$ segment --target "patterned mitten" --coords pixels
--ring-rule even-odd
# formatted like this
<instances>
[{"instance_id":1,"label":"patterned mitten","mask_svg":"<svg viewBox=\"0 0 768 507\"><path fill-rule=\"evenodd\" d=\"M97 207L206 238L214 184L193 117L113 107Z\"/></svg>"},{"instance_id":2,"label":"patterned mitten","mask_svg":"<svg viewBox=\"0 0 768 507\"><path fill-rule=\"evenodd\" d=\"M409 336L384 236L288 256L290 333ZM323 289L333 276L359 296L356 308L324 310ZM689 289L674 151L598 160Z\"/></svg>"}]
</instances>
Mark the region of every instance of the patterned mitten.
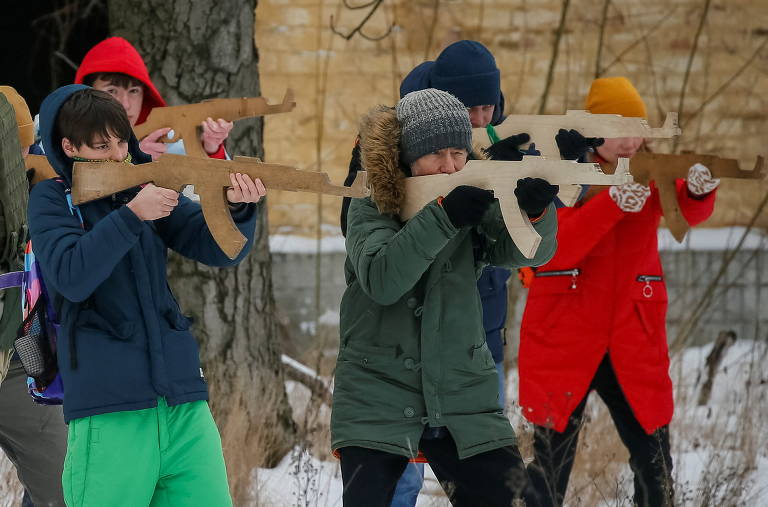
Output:
<instances>
[{"instance_id":1,"label":"patterned mitten","mask_svg":"<svg viewBox=\"0 0 768 507\"><path fill-rule=\"evenodd\" d=\"M709 169L698 162L689 168L686 180L688 189L693 195L700 196L706 195L716 189L720 183L720 179L713 178Z\"/></svg>"},{"instance_id":2,"label":"patterned mitten","mask_svg":"<svg viewBox=\"0 0 768 507\"><path fill-rule=\"evenodd\" d=\"M616 186L611 186L609 190L609 194L612 199L622 211L636 213L642 210L651 192L650 188L639 183L629 183Z\"/></svg>"}]
</instances>

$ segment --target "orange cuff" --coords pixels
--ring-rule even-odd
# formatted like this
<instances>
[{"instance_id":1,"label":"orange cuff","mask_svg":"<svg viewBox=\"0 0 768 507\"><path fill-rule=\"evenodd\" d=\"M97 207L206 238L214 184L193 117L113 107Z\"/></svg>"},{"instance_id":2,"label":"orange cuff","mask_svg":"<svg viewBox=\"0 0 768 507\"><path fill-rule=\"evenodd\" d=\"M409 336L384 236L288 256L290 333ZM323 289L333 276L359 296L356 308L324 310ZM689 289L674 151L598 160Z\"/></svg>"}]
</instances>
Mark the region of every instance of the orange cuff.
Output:
<instances>
[{"instance_id":1,"label":"orange cuff","mask_svg":"<svg viewBox=\"0 0 768 507\"><path fill-rule=\"evenodd\" d=\"M548 207L544 209L544 210L538 217L532 218L529 217L529 221L533 224L537 223L543 219L546 215L548 210Z\"/></svg>"}]
</instances>

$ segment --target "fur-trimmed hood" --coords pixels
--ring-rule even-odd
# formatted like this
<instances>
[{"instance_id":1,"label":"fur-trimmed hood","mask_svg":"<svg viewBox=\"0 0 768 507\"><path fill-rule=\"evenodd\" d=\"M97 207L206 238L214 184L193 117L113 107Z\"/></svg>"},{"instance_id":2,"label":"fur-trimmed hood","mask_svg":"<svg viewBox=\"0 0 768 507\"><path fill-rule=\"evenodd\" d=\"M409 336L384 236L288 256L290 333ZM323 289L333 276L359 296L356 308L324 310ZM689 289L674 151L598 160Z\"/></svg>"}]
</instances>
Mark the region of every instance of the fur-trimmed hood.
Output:
<instances>
[{"instance_id":1,"label":"fur-trimmed hood","mask_svg":"<svg viewBox=\"0 0 768 507\"><path fill-rule=\"evenodd\" d=\"M360 127L360 146L361 166L367 173L368 182L371 189L371 197L382 214L388 214L397 215L404 200L405 194L406 169L400 160L400 147L401 127L393 107L379 105L362 117Z\"/></svg>"},{"instance_id":2,"label":"fur-trimmed hood","mask_svg":"<svg viewBox=\"0 0 768 507\"><path fill-rule=\"evenodd\" d=\"M371 190L371 199L375 202L380 213L391 215L398 215L405 198L405 179L410 173L410 169L403 164L400 158L400 148L401 126L396 116L395 107L380 105L374 108L362 117L359 130L360 140L360 159L362 170L367 171L367 180ZM485 159L481 151L476 149L469 155L469 159Z\"/></svg>"}]
</instances>

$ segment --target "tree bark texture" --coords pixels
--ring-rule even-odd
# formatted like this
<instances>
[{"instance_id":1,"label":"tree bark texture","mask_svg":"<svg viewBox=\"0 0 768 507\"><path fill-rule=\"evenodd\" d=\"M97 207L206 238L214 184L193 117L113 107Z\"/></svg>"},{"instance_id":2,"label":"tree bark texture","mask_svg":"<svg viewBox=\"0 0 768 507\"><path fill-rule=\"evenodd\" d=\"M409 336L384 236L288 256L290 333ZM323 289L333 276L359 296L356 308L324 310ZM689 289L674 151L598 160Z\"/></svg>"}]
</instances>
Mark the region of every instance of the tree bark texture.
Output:
<instances>
[{"instance_id":1,"label":"tree bark texture","mask_svg":"<svg viewBox=\"0 0 768 507\"><path fill-rule=\"evenodd\" d=\"M201 358L209 386L212 411L221 433L231 488L236 505L246 503L253 466L274 466L292 445L295 431L284 387L284 375L278 346L267 231L267 207L260 203L256 237L251 253L235 268L215 269L172 255L169 261L169 275L172 287L183 311L194 318L194 332L200 343ZM109 0L111 34L124 37L135 45L147 64L154 83L170 105L198 102L206 98L252 96L260 95L257 51L254 44L255 0L143 0L137 1ZM240 120L226 142L229 154L262 156L262 119Z\"/></svg>"}]
</instances>

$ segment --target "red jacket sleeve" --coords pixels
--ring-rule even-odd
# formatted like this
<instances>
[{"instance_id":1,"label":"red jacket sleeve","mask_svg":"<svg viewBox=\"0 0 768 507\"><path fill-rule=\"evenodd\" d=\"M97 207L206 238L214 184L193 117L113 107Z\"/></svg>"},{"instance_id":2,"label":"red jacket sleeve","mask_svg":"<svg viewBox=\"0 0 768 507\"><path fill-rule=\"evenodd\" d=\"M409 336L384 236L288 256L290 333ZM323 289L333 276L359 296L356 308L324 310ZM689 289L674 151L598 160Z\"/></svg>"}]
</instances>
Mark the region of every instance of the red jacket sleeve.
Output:
<instances>
[{"instance_id":1,"label":"red jacket sleeve","mask_svg":"<svg viewBox=\"0 0 768 507\"><path fill-rule=\"evenodd\" d=\"M710 217L714 209L716 195L717 189L703 196L696 197L689 192L685 179L676 179L676 184L677 198L682 215L691 227L695 226Z\"/></svg>"},{"instance_id":2,"label":"red jacket sleeve","mask_svg":"<svg viewBox=\"0 0 768 507\"><path fill-rule=\"evenodd\" d=\"M567 207L558 209L558 249L556 257L558 265L574 266L583 260L595 246L625 215L610 197L607 190L601 192L581 206L571 208Z\"/></svg>"},{"instance_id":3,"label":"red jacket sleeve","mask_svg":"<svg viewBox=\"0 0 768 507\"><path fill-rule=\"evenodd\" d=\"M209 158L220 159L226 159L226 155L225 151L224 144L222 143L216 152L208 155Z\"/></svg>"}]
</instances>

